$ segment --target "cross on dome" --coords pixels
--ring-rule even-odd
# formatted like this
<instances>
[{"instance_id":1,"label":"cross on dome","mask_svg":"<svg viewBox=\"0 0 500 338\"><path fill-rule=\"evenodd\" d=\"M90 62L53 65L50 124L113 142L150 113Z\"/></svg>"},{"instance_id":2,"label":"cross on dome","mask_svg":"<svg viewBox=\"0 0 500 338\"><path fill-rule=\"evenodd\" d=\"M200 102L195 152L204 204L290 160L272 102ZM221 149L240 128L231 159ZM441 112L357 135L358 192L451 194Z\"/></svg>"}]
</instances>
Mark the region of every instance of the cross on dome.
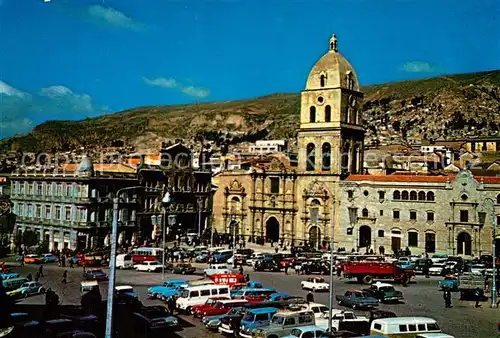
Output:
<instances>
[{"instance_id":1,"label":"cross on dome","mask_svg":"<svg viewBox=\"0 0 500 338\"><path fill-rule=\"evenodd\" d=\"M337 39L336 35L334 34L332 34L332 36L330 40L329 50L334 52L338 52Z\"/></svg>"}]
</instances>

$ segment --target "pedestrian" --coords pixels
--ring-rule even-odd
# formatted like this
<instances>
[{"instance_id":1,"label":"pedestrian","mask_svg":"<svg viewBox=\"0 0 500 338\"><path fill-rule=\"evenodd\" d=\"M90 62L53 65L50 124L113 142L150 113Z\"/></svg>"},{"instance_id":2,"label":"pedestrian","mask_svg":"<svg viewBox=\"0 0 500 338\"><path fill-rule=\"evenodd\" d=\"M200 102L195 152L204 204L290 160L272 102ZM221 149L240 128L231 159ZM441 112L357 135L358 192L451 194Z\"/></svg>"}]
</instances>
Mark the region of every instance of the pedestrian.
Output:
<instances>
[{"instance_id":1,"label":"pedestrian","mask_svg":"<svg viewBox=\"0 0 500 338\"><path fill-rule=\"evenodd\" d=\"M402 277L402 286L404 287L408 287L408 278L406 273L404 273Z\"/></svg>"},{"instance_id":2,"label":"pedestrian","mask_svg":"<svg viewBox=\"0 0 500 338\"><path fill-rule=\"evenodd\" d=\"M296 262L295 265L296 266L294 266L296 274L300 274L300 264L299 266Z\"/></svg>"},{"instance_id":3,"label":"pedestrian","mask_svg":"<svg viewBox=\"0 0 500 338\"><path fill-rule=\"evenodd\" d=\"M25 262L24 264L24 255L21 255L21 264L19 265L24 266Z\"/></svg>"},{"instance_id":4,"label":"pedestrian","mask_svg":"<svg viewBox=\"0 0 500 338\"><path fill-rule=\"evenodd\" d=\"M74 267L74 263L72 257L70 257L69 260L70 268L73 268Z\"/></svg>"},{"instance_id":5,"label":"pedestrian","mask_svg":"<svg viewBox=\"0 0 500 338\"><path fill-rule=\"evenodd\" d=\"M484 292L488 293L490 288L490 283L489 276L486 276L484 282Z\"/></svg>"},{"instance_id":6,"label":"pedestrian","mask_svg":"<svg viewBox=\"0 0 500 338\"><path fill-rule=\"evenodd\" d=\"M287 264L285 264L284 269L285 275L288 275L288 271L289 265Z\"/></svg>"},{"instance_id":7,"label":"pedestrian","mask_svg":"<svg viewBox=\"0 0 500 338\"><path fill-rule=\"evenodd\" d=\"M341 279L342 269L342 267L339 263L336 267L336 274L338 279Z\"/></svg>"},{"instance_id":8,"label":"pedestrian","mask_svg":"<svg viewBox=\"0 0 500 338\"><path fill-rule=\"evenodd\" d=\"M452 308L451 301L451 293L449 287L445 287L443 293L443 298L445 302L445 308Z\"/></svg>"},{"instance_id":9,"label":"pedestrian","mask_svg":"<svg viewBox=\"0 0 500 338\"><path fill-rule=\"evenodd\" d=\"M249 274L246 274L245 277L245 281L248 282L250 281L250 277Z\"/></svg>"},{"instance_id":10,"label":"pedestrian","mask_svg":"<svg viewBox=\"0 0 500 338\"><path fill-rule=\"evenodd\" d=\"M277 252L278 254L279 249L277 246L275 249L276 254Z\"/></svg>"},{"instance_id":11,"label":"pedestrian","mask_svg":"<svg viewBox=\"0 0 500 338\"><path fill-rule=\"evenodd\" d=\"M174 296L172 296L168 298L167 303L167 307L171 315L173 315L175 310L176 302Z\"/></svg>"},{"instance_id":12,"label":"pedestrian","mask_svg":"<svg viewBox=\"0 0 500 338\"><path fill-rule=\"evenodd\" d=\"M62 282L63 284L67 284L67 276L68 272L66 269L63 273L63 278Z\"/></svg>"},{"instance_id":13,"label":"pedestrian","mask_svg":"<svg viewBox=\"0 0 500 338\"><path fill-rule=\"evenodd\" d=\"M40 265L38 270L39 274L40 277L44 277L43 270L43 265Z\"/></svg>"},{"instance_id":14,"label":"pedestrian","mask_svg":"<svg viewBox=\"0 0 500 338\"><path fill-rule=\"evenodd\" d=\"M243 275L244 269L243 270L243 265L240 265L239 270L239 274Z\"/></svg>"},{"instance_id":15,"label":"pedestrian","mask_svg":"<svg viewBox=\"0 0 500 338\"><path fill-rule=\"evenodd\" d=\"M475 307L478 308L482 306L479 304L481 295L481 292L479 287L477 287L474 292L474 296L476 300Z\"/></svg>"},{"instance_id":16,"label":"pedestrian","mask_svg":"<svg viewBox=\"0 0 500 338\"><path fill-rule=\"evenodd\" d=\"M35 281L39 281L40 277L40 273L37 271L35 274Z\"/></svg>"},{"instance_id":17,"label":"pedestrian","mask_svg":"<svg viewBox=\"0 0 500 338\"><path fill-rule=\"evenodd\" d=\"M86 271L86 266L84 263L82 266L83 270L84 275Z\"/></svg>"},{"instance_id":18,"label":"pedestrian","mask_svg":"<svg viewBox=\"0 0 500 338\"><path fill-rule=\"evenodd\" d=\"M313 303L314 301L314 296L311 291L309 291L306 297L306 301L309 303Z\"/></svg>"},{"instance_id":19,"label":"pedestrian","mask_svg":"<svg viewBox=\"0 0 500 338\"><path fill-rule=\"evenodd\" d=\"M32 281L33 279L33 277L31 273L29 273L26 278L27 278L28 281Z\"/></svg>"}]
</instances>

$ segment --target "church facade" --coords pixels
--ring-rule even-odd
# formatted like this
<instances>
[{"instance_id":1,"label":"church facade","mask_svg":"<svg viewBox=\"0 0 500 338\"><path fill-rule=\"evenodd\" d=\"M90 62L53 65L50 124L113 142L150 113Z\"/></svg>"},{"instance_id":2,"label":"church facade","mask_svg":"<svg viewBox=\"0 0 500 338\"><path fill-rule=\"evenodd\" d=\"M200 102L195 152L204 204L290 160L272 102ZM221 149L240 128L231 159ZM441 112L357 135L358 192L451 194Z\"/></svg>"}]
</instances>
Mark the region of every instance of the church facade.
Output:
<instances>
[{"instance_id":1,"label":"church facade","mask_svg":"<svg viewBox=\"0 0 500 338\"><path fill-rule=\"evenodd\" d=\"M297 245L306 242L318 247L330 241L333 233L335 247L342 247L348 250L369 250L389 252L408 247L414 252L445 252L451 254L476 255L491 252L492 233L493 211L500 210L500 178L489 177L479 180L466 171L460 172L456 177L391 175L381 176L363 175L364 130L360 112L362 97L354 68L338 51L337 39L333 35L328 44L328 52L319 59L310 71L305 88L301 93L300 126L298 133L298 165L292 167L286 158L276 157L269 161L254 163L250 170L224 171L215 176L214 183L218 188L214 196L213 224L217 232L242 235L251 242L260 237L268 242L282 242ZM484 199L490 199L494 202L490 212Z\"/></svg>"}]
</instances>

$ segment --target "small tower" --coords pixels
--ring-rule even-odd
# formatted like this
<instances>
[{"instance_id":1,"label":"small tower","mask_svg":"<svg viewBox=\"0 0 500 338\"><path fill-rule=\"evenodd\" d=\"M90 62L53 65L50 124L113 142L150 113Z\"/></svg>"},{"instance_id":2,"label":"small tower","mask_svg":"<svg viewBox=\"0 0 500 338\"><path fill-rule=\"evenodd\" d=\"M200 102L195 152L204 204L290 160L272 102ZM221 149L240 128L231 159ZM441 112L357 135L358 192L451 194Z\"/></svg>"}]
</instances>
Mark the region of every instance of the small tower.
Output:
<instances>
[{"instance_id":1,"label":"small tower","mask_svg":"<svg viewBox=\"0 0 500 338\"><path fill-rule=\"evenodd\" d=\"M320 58L310 71L305 88L301 93L301 109L300 128L298 134L299 160L299 169L306 172L338 175L352 173L362 173L363 161L363 143L365 130L362 126L360 111L363 95L359 90L359 86L355 70L351 65L338 51L338 43L336 35L332 35L330 39L327 53Z\"/></svg>"}]
</instances>

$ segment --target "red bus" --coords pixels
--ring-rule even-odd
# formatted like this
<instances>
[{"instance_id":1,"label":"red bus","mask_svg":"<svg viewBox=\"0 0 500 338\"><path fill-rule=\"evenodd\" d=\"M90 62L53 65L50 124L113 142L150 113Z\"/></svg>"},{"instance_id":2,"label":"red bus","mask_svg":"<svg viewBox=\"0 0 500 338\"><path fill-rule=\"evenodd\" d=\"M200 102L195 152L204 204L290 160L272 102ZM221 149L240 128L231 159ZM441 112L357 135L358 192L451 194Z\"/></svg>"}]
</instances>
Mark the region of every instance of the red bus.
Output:
<instances>
[{"instance_id":1,"label":"red bus","mask_svg":"<svg viewBox=\"0 0 500 338\"><path fill-rule=\"evenodd\" d=\"M211 276L211 278L215 284L222 284L227 285L231 287L236 284L245 283L246 283L246 281L245 276L244 276L240 274L215 274Z\"/></svg>"},{"instance_id":2,"label":"red bus","mask_svg":"<svg viewBox=\"0 0 500 338\"><path fill-rule=\"evenodd\" d=\"M163 249L160 248L142 247L141 248L137 248L132 250L133 251L129 254L132 256L132 260L133 264L137 264L148 261L162 261Z\"/></svg>"}]
</instances>

